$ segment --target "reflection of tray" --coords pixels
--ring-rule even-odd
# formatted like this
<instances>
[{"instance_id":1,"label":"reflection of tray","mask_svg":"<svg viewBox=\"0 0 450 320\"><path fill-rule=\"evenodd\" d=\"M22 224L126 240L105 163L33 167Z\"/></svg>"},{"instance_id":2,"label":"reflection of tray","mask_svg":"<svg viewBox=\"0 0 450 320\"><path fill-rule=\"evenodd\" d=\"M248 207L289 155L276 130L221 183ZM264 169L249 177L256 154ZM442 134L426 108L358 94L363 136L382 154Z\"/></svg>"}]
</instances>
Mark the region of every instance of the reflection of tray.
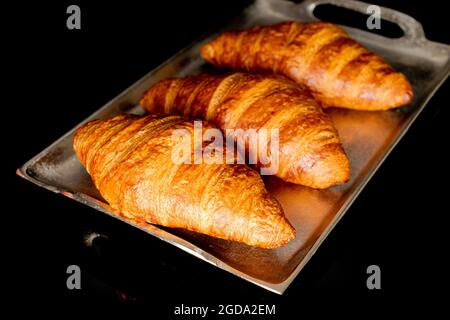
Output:
<instances>
[{"instance_id":1,"label":"reflection of tray","mask_svg":"<svg viewBox=\"0 0 450 320\"><path fill-rule=\"evenodd\" d=\"M259 249L182 230L176 230L130 221L124 218L119 218L188 252L219 267L277 293L282 293L292 281L345 212L393 147L403 135L436 90L450 72L450 46L425 40L420 24L406 15L387 9L381 8L382 17L400 25L405 34L402 38L391 39L350 28L346 28L353 37L385 58L398 69L406 74L414 86L415 98L412 104L396 111L378 112L362 112L334 109L328 110L334 121L351 162L352 178L347 184L321 191L287 183L273 177L264 177L267 187L281 203L288 218L297 230L297 238L285 246L272 250ZM77 160L72 149L73 129L49 147L29 161L17 171L19 175L41 186L64 195L107 213L111 214L85 171ZM137 104L142 93L155 82L167 77L182 76L200 72L206 65L199 55L199 48L208 38L193 44L147 75L84 121L96 118L107 118L119 113L128 112L138 113L143 112ZM284 1L258 0L230 25L222 29L242 28L258 24L270 24L285 20L311 21L315 19L311 13L318 3L331 3L365 13L367 5L356 1L318 0L306 1L300 4Z\"/></svg>"}]
</instances>

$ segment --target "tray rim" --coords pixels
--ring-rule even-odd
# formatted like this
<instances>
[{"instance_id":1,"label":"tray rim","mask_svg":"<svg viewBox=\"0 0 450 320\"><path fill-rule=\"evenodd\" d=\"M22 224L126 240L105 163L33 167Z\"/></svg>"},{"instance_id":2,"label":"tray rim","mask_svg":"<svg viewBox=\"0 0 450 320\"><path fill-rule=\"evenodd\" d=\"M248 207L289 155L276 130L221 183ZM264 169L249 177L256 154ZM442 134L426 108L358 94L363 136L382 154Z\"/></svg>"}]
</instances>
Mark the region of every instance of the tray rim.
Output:
<instances>
[{"instance_id":1,"label":"tray rim","mask_svg":"<svg viewBox=\"0 0 450 320\"><path fill-rule=\"evenodd\" d=\"M106 214L175 246L180 249L217 267L277 294L282 295L315 253L356 199L395 147L408 131L433 96L450 75L450 57L442 70L435 78L436 83L428 93L420 105L415 108L397 136L391 140L384 153L381 157L377 159L367 173L352 191L350 196L344 201L337 212L300 262L285 280L279 283L272 283L254 277L236 269L223 261L186 240L164 230L155 225L139 223L117 215L106 209L107 205L99 200L88 195L69 191L37 179L28 173L28 169L59 143L73 134L78 127L84 123L93 119L119 101L135 88L142 84L160 70L174 61L202 41L215 33L209 32L193 41L147 73L72 128L26 162L16 170L16 174L22 178L50 191L65 196ZM450 45L429 40L425 38L420 43L421 47L438 46L450 53ZM346 29L353 29L373 36L374 34L363 30L342 26ZM417 42L407 42L412 46L416 46ZM306 0L305 5L315 1ZM384 36L374 35L378 37L385 38ZM322 0L314 0L318 3ZM325 0L324 2L334 0Z\"/></svg>"}]
</instances>

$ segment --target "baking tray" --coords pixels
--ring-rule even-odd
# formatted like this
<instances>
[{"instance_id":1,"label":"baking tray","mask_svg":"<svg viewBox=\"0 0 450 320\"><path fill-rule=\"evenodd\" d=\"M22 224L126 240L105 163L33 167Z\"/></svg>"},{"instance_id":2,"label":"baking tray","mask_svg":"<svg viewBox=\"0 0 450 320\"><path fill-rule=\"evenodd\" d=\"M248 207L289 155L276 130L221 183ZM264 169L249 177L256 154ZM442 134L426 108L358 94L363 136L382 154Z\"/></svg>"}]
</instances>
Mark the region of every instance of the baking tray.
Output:
<instances>
[{"instance_id":1,"label":"baking tray","mask_svg":"<svg viewBox=\"0 0 450 320\"><path fill-rule=\"evenodd\" d=\"M450 69L450 46L426 40L421 24L409 16L380 6L382 18L398 24L404 32L404 37L393 39L349 27L344 27L354 38L389 61L395 68L405 73L414 86L415 98L411 104L395 111L367 112L338 109L327 110L333 119L345 149L350 159L352 176L350 181L344 185L320 191L284 182L274 177L264 177L268 189L281 203L288 219L297 230L297 237L284 247L271 250L260 249L183 230L163 228L130 220L113 214L96 189L87 173L75 157L72 146L75 127L16 171L18 175L38 185L76 200L110 215L174 245L195 256L269 290L282 294L298 274L352 203L392 149L405 133L437 89L448 76ZM365 13L369 4L355 1L331 0L315 0L298 3L270 0L257 0L231 23L214 33L194 43L145 76L82 122L100 118L107 118L126 112L139 114L144 112L138 105L139 98L146 89L156 82L167 77L184 76L211 69L199 56L199 48L219 32L229 29L244 28L256 25L271 24L287 20L316 21L312 11L318 4L331 4Z\"/></svg>"}]
</instances>

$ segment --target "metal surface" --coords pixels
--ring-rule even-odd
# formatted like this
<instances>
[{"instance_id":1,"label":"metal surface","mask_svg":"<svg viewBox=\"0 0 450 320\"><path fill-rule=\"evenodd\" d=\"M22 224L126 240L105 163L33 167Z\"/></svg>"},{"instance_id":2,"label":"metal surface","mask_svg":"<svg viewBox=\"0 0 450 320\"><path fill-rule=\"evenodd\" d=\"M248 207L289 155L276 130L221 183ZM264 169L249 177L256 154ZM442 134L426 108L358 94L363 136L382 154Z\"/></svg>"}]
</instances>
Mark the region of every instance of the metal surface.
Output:
<instances>
[{"instance_id":1,"label":"metal surface","mask_svg":"<svg viewBox=\"0 0 450 320\"><path fill-rule=\"evenodd\" d=\"M386 59L397 69L405 73L413 84L415 95L413 103L396 111L376 112L366 112L338 109L329 110L351 162L352 178L347 184L320 191L284 182L274 177L265 178L267 188L281 203L288 218L298 231L297 238L284 247L272 250L259 249L182 230L170 230L147 224L141 224L122 218L116 217L217 266L276 293L283 293L346 211L373 174L418 115L433 94L448 75L450 70L450 46L429 41L425 37L420 23L408 16L389 9L381 8L381 17L400 25L405 34L402 38L392 39L355 29L344 27L354 38ZM72 147L73 129L17 170L18 175L54 192L60 193L113 216L75 156ZM84 121L99 118L107 118L123 112L144 113L137 104L142 93L154 83L167 77L180 76L201 72L207 65L199 56L199 47L215 35L211 36L187 48L137 82ZM231 24L221 30L247 27L259 24L271 24L285 20L314 21L313 10L318 4L329 3L365 13L368 4L354 1L322 0L307 1L297 4L285 1L258 0Z\"/></svg>"}]
</instances>

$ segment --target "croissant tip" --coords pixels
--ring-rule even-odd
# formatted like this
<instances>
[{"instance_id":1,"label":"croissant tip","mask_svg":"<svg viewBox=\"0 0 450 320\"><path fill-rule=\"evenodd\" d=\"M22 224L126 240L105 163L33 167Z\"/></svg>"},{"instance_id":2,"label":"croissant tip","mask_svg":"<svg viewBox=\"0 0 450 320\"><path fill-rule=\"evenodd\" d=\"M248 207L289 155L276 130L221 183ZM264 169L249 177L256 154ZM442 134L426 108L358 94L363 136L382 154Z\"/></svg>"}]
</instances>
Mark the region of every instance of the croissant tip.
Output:
<instances>
[{"instance_id":1,"label":"croissant tip","mask_svg":"<svg viewBox=\"0 0 450 320\"><path fill-rule=\"evenodd\" d=\"M293 226L292 227L288 221L288 227L287 227L285 232L283 235L285 236L281 239L280 244L280 246L282 246L288 243L293 240L296 236L296 230Z\"/></svg>"},{"instance_id":2,"label":"croissant tip","mask_svg":"<svg viewBox=\"0 0 450 320\"><path fill-rule=\"evenodd\" d=\"M296 233L295 229L292 228L293 231L285 236L285 237L281 239L275 248L278 248L286 245L294 239L295 239L296 235Z\"/></svg>"},{"instance_id":3,"label":"croissant tip","mask_svg":"<svg viewBox=\"0 0 450 320\"><path fill-rule=\"evenodd\" d=\"M399 99L401 104L403 105L411 103L414 97L414 94L412 89L409 85L409 87L405 92L403 95L401 95Z\"/></svg>"},{"instance_id":4,"label":"croissant tip","mask_svg":"<svg viewBox=\"0 0 450 320\"><path fill-rule=\"evenodd\" d=\"M257 245L261 248L266 249L276 249L286 245L287 244L293 240L296 236L296 230L292 227L290 225L290 229L284 230L282 234L275 240L270 243L265 242Z\"/></svg>"},{"instance_id":5,"label":"croissant tip","mask_svg":"<svg viewBox=\"0 0 450 320\"><path fill-rule=\"evenodd\" d=\"M96 125L99 121L100 120L93 120L83 124L79 127L76 130L74 134L73 141L73 147L76 155L80 162L84 165L86 160L85 158L86 152L88 147L84 141L85 139L85 135L89 128Z\"/></svg>"},{"instance_id":6,"label":"croissant tip","mask_svg":"<svg viewBox=\"0 0 450 320\"><path fill-rule=\"evenodd\" d=\"M263 247L267 249L273 249L278 248L285 245L291 241L296 237L296 230L287 219L283 215L280 222L280 219L273 225L277 227L272 230L277 234L273 237L271 242L265 244Z\"/></svg>"},{"instance_id":7,"label":"croissant tip","mask_svg":"<svg viewBox=\"0 0 450 320\"><path fill-rule=\"evenodd\" d=\"M200 54L202 58L207 59L210 55L208 54L211 49L210 48L210 44L206 44L202 46L200 50Z\"/></svg>"},{"instance_id":8,"label":"croissant tip","mask_svg":"<svg viewBox=\"0 0 450 320\"><path fill-rule=\"evenodd\" d=\"M414 95L412 87L408 80L402 75L401 74L403 82L401 80L397 86L392 88L393 94L395 96L393 106L391 107L398 107L406 105L412 102Z\"/></svg>"},{"instance_id":9,"label":"croissant tip","mask_svg":"<svg viewBox=\"0 0 450 320\"><path fill-rule=\"evenodd\" d=\"M326 189L333 186L343 184L349 181L351 176L350 162L341 145L337 144L327 145L325 150L316 150L309 155L311 156L306 155L298 160L298 161L286 176L281 177L286 181L316 189Z\"/></svg>"}]
</instances>

